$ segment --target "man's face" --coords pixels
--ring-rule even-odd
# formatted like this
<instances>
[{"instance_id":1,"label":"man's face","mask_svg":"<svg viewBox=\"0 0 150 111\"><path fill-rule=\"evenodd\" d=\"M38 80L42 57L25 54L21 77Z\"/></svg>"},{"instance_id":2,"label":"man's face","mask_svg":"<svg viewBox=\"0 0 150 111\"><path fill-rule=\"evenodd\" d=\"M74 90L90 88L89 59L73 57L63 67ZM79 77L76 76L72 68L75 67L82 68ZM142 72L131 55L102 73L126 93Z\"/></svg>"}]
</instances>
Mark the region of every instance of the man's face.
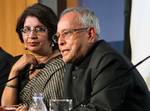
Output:
<instances>
[{"instance_id":1,"label":"man's face","mask_svg":"<svg viewBox=\"0 0 150 111\"><path fill-rule=\"evenodd\" d=\"M86 55L87 52L89 48L90 47L92 42L94 41L91 36L91 29L90 31L89 27L83 27L79 21L78 18L80 15L77 13L70 12L61 17L58 23L58 27L57 32L60 36L59 35L58 42L59 48L63 58L64 62L68 63L71 62L75 62L79 60Z\"/></svg>"}]
</instances>

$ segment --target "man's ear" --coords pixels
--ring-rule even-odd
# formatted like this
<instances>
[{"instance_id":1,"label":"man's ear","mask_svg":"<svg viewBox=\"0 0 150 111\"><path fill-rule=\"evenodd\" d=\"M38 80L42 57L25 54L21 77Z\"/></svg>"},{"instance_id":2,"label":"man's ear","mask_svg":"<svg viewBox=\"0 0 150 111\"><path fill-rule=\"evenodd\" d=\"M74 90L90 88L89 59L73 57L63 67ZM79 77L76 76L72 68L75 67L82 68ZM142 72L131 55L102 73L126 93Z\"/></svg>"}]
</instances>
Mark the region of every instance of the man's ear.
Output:
<instances>
[{"instance_id":1,"label":"man's ear","mask_svg":"<svg viewBox=\"0 0 150 111\"><path fill-rule=\"evenodd\" d=\"M96 29L93 27L89 27L88 32L89 42L93 42L92 43L96 41L97 38L96 33Z\"/></svg>"}]
</instances>

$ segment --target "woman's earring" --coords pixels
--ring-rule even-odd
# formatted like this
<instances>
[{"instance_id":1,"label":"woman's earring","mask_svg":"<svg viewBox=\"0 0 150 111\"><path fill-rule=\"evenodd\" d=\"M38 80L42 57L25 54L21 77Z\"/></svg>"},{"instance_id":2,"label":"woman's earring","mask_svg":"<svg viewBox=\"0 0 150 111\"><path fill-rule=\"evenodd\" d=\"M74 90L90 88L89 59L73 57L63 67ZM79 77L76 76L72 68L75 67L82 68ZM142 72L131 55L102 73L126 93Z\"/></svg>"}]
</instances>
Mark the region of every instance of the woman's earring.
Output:
<instances>
[{"instance_id":1,"label":"woman's earring","mask_svg":"<svg viewBox=\"0 0 150 111\"><path fill-rule=\"evenodd\" d=\"M51 43L51 47L54 47L55 46L53 42Z\"/></svg>"}]
</instances>

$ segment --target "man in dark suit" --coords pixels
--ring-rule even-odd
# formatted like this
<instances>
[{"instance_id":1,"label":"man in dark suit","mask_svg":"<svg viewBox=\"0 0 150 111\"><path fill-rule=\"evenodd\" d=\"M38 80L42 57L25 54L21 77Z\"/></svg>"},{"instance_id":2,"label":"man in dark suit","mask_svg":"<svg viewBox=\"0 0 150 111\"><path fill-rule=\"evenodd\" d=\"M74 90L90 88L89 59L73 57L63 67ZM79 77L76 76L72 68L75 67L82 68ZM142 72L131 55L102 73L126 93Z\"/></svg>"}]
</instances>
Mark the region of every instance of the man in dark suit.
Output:
<instances>
[{"instance_id":1,"label":"man in dark suit","mask_svg":"<svg viewBox=\"0 0 150 111\"><path fill-rule=\"evenodd\" d=\"M8 76L12 66L14 62L14 57L5 51L0 47L0 99L3 91L4 86L5 86L4 82L7 81Z\"/></svg>"},{"instance_id":2,"label":"man in dark suit","mask_svg":"<svg viewBox=\"0 0 150 111\"><path fill-rule=\"evenodd\" d=\"M105 41L100 38L100 31L98 18L96 16L93 12L87 9L79 7L81 8L73 8L67 9L61 14L60 19L58 23L58 27L57 32L53 39L57 42L64 61L67 64L64 82L65 97L68 98L73 99L73 105L74 111L150 111L150 97L148 89L146 84L142 77L135 68L130 70L133 65L125 58L119 54L113 49Z\"/></svg>"}]
</instances>

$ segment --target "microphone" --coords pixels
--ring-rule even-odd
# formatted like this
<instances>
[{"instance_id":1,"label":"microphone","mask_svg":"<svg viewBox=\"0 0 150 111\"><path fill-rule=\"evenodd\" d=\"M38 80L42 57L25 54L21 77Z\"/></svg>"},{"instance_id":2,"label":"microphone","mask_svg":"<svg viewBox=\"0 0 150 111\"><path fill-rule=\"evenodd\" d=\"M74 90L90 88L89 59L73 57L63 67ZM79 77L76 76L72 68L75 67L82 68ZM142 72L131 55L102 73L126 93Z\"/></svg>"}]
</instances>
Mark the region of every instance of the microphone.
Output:
<instances>
[{"instance_id":1,"label":"microphone","mask_svg":"<svg viewBox=\"0 0 150 111\"><path fill-rule=\"evenodd\" d=\"M34 71L36 69L41 69L45 68L45 64L43 63L39 64L38 64L34 66L33 67L32 69L28 69L28 71ZM18 77L19 77L20 73L16 76L12 77L13 78L6 80L8 81L5 81L0 84L0 89L3 85L4 87L6 83Z\"/></svg>"},{"instance_id":2,"label":"microphone","mask_svg":"<svg viewBox=\"0 0 150 111\"><path fill-rule=\"evenodd\" d=\"M30 71L34 71L36 69L43 69L45 67L45 63L40 63L42 64L38 64L34 66L30 69L28 70Z\"/></svg>"},{"instance_id":3,"label":"microphone","mask_svg":"<svg viewBox=\"0 0 150 111\"><path fill-rule=\"evenodd\" d=\"M134 65L125 72L120 76L119 76L116 78L112 80L107 84L98 90L90 96L90 98L85 99L78 104L74 106L71 110L72 111L74 110L83 104L83 106L86 102L87 104L89 100L101 91L115 81L116 81L120 78L126 76L126 74L133 70L134 69L145 61L150 58L150 56L148 56L136 64Z\"/></svg>"},{"instance_id":4,"label":"microphone","mask_svg":"<svg viewBox=\"0 0 150 111\"><path fill-rule=\"evenodd\" d=\"M36 64L35 69L41 69L45 68L45 63L42 63L37 65Z\"/></svg>"}]
</instances>

